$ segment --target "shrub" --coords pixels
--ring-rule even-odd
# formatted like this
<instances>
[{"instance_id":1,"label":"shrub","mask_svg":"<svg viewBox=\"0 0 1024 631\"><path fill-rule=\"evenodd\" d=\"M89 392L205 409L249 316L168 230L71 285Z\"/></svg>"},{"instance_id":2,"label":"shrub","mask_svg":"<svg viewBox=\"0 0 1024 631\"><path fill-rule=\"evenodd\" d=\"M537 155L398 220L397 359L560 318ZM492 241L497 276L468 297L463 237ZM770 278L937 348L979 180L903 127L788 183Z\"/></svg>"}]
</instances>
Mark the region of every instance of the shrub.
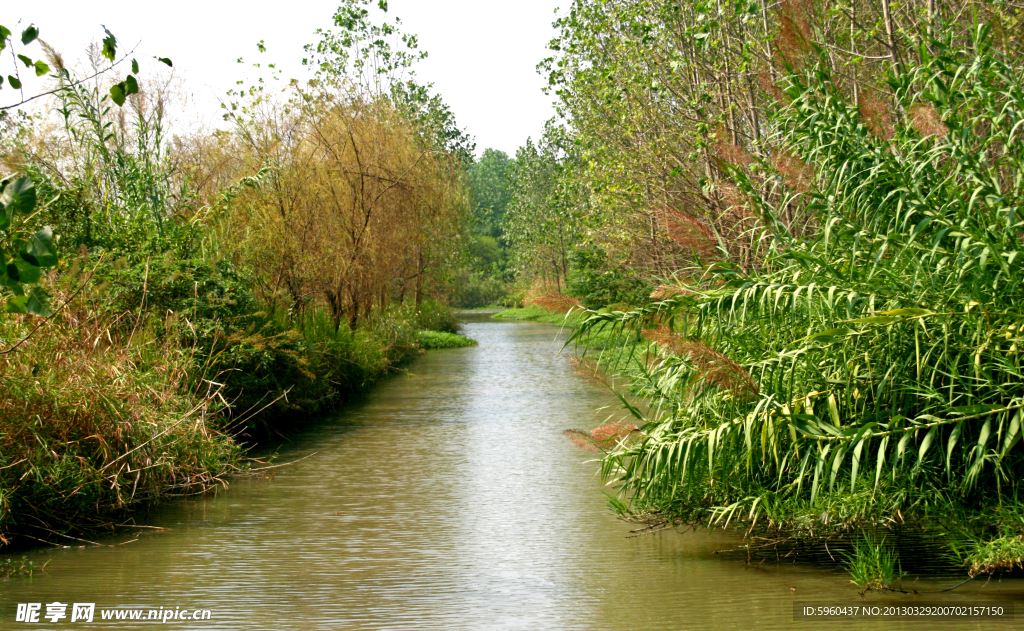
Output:
<instances>
[{"instance_id":1,"label":"shrub","mask_svg":"<svg viewBox=\"0 0 1024 631\"><path fill-rule=\"evenodd\" d=\"M123 332L107 312L90 304L61 312L12 353L0 356L0 513L0 542L6 543L13 533L26 532L42 538L52 531L66 533L110 525L112 516L136 505L167 496L201 492L216 486L238 461L240 451L230 438L214 429L210 421L222 404L218 387L192 388L188 378L190 353L172 338L149 336L145 331ZM22 318L0 320L0 344L5 349L30 331L31 322Z\"/></svg>"}]
</instances>

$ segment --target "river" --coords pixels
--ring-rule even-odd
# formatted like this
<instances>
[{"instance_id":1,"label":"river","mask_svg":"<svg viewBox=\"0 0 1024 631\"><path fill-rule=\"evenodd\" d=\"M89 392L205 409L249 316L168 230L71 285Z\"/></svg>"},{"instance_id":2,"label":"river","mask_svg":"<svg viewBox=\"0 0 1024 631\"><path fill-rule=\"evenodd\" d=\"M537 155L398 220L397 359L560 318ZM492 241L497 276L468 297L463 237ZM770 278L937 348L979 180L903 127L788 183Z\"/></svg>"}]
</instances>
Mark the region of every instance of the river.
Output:
<instances>
[{"instance_id":1,"label":"river","mask_svg":"<svg viewBox=\"0 0 1024 631\"><path fill-rule=\"evenodd\" d=\"M97 610L118 607L210 609L209 621L168 621L168 627L196 629L466 629L618 630L822 628L820 620L794 620L794 603L875 604L935 601L924 596L873 595L862 601L841 569L791 563L755 565L713 554L738 545L737 537L720 531L674 532L637 537L607 509L593 454L580 451L560 434L566 428L592 428L619 411L607 389L580 378L558 354L555 326L533 323L505 323L474 315L464 329L479 347L428 352L355 404L281 448L279 462L303 460L263 478L235 480L215 496L166 503L139 518L138 523L161 528L124 532L96 541L104 546L33 550L28 556L37 564L50 560L45 573L0 583L0 625L4 628L143 628L149 624L99 621L22 624L14 622L17 603L79 602L96 604ZM1020 580L975 581L941 598L950 603L1024 594ZM1014 624L852 620L843 628L1012 628ZM957 581L946 576L915 582L919 590L946 588Z\"/></svg>"}]
</instances>

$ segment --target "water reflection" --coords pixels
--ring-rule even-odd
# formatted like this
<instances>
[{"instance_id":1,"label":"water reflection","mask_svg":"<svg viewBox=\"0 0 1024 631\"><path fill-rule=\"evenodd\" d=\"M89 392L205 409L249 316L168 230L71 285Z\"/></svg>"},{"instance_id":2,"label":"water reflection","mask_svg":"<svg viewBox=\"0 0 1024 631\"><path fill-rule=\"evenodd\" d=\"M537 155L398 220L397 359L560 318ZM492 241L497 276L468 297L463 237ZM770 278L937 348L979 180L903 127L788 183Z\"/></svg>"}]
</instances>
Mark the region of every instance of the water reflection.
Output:
<instances>
[{"instance_id":1,"label":"water reflection","mask_svg":"<svg viewBox=\"0 0 1024 631\"><path fill-rule=\"evenodd\" d=\"M262 629L567 629L818 628L820 624L793 622L792 603L799 601L859 602L842 572L805 566L765 564L755 566L714 556L716 550L735 547L735 541L721 533L664 533L636 538L606 510L595 466L560 435L563 428L598 425L597 407L615 405L610 393L575 376L571 367L556 356L555 329L545 324L469 322L465 332L480 341L480 347L428 353L355 407L298 439L281 452L284 460L315 454L267 480L239 480L218 497L166 505L145 522L168 530L141 530L137 541L116 547L36 551L33 559L52 559L45 576L3 584L0 602L3 628L46 628L13 622L18 602L96 602L98 607L132 606L210 608L214 619L201 623L166 623L181 628ZM954 601L972 594L1023 594L1020 581L969 585L944 598ZM985 628L951 621L926 623L933 628ZM923 581L917 587L949 586L949 581ZM919 623L899 622L885 628L921 628ZM853 627L879 628L878 623L854 622ZM131 629L133 624L119 621L108 628Z\"/></svg>"}]
</instances>

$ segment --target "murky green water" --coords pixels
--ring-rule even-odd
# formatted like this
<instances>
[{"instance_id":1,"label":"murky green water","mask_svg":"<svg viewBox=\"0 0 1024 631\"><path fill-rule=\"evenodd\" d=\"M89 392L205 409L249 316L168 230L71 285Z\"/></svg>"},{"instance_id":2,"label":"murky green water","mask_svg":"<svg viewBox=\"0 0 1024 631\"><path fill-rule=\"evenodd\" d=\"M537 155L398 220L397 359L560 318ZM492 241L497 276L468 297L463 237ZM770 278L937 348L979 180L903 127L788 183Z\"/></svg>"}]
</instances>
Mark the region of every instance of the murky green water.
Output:
<instances>
[{"instance_id":1,"label":"murky green water","mask_svg":"<svg viewBox=\"0 0 1024 631\"><path fill-rule=\"evenodd\" d=\"M145 517L143 522L166 530L140 530L136 541L108 547L38 550L29 556L38 563L50 559L45 575L0 583L0 628L142 628L142 623L100 621L23 624L15 622L16 604L94 602L98 609L120 607L211 609L212 619L202 622L166 622L174 628L255 629L532 629L552 630L822 628L821 621L793 621L793 603L863 604L980 601L996 596L1024 598L1021 581L973 582L947 595L859 597L840 571L790 564L752 566L713 554L738 542L724 533L675 533L628 538L630 527L608 512L590 455L574 449L560 433L568 427L594 427L617 410L609 392L574 375L572 368L556 356L555 328L544 324L495 322L477 318L464 331L481 342L476 348L431 352L410 365L408 373L383 384L367 399L282 450L283 461L314 454L268 479L238 480L216 497L169 504ZM1010 625L946 620L830 623L849 628L1024 628L1024 608ZM917 582L919 591L948 587L957 581L945 578ZM100 543L117 544L135 537L122 535Z\"/></svg>"}]
</instances>

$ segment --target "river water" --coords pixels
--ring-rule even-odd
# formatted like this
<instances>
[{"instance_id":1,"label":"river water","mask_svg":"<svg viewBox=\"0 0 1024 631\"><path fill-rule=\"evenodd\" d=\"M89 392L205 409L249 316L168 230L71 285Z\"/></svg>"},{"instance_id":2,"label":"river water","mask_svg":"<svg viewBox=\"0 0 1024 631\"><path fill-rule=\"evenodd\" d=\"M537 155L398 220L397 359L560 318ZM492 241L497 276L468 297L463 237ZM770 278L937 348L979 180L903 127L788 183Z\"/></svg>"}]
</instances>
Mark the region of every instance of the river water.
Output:
<instances>
[{"instance_id":1,"label":"river water","mask_svg":"<svg viewBox=\"0 0 1024 631\"><path fill-rule=\"evenodd\" d=\"M214 497L168 503L139 518L139 523L157 527L98 540L103 546L35 550L28 555L37 564L50 560L44 574L0 583L0 628L144 628L144 623L100 621L99 610L117 607L210 609L211 619L200 622L167 621L168 627L196 629L462 629L620 630L822 628L822 621L794 618L794 603L855 605L927 602L981 602L996 596L1024 598L1022 581L976 581L940 597L870 594L862 601L841 570L804 564L750 563L714 552L737 547L738 538L723 532L665 532L636 538L607 508L593 455L576 449L560 433L567 428L592 428L619 411L610 392L579 377L559 355L555 326L498 322L476 315L463 331L480 342L479 347L429 352L408 366L407 372L381 384L369 396L280 450L280 462L309 457L266 478L237 480ZM14 621L17 603L54 603L96 603L94 623L69 622L25 624ZM1024 608L1013 623L950 621L843 621L843 628L1024 628ZM959 579L936 576L913 584L920 591L949 587Z\"/></svg>"}]
</instances>

